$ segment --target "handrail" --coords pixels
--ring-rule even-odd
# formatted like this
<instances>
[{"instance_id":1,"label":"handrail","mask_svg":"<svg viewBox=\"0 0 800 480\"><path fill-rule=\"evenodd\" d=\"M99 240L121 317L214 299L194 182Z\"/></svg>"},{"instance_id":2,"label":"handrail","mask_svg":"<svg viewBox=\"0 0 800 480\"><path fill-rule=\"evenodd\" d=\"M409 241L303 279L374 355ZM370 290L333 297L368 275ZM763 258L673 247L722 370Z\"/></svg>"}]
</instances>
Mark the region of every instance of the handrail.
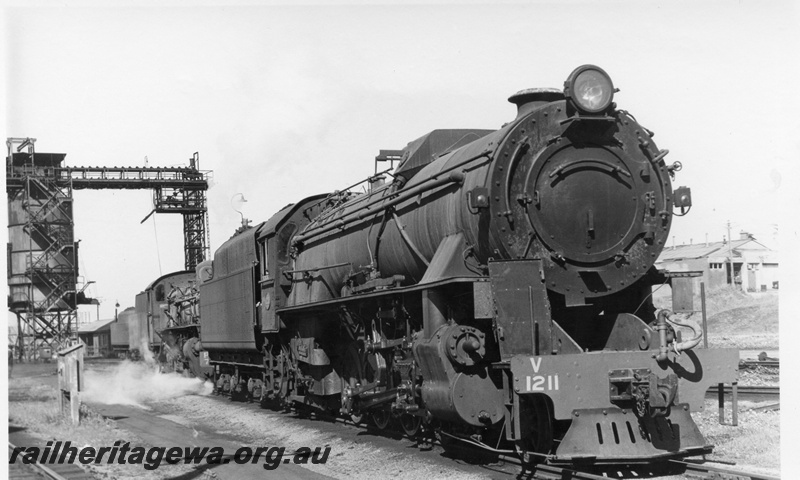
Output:
<instances>
[{"instance_id":1,"label":"handrail","mask_svg":"<svg viewBox=\"0 0 800 480\"><path fill-rule=\"evenodd\" d=\"M375 214L379 211L395 205L423 192L450 183L463 182L465 175L464 171L457 171L457 169L465 166L469 163L482 157L487 157L492 151L486 150L479 154L457 163L443 170L419 184L407 190L401 191L370 201L355 211L352 211L334 222L310 228L300 235L294 237L291 244L296 245L309 239L337 228L345 228L345 224L354 220L362 221L365 217ZM369 208L378 203L382 204L377 208Z\"/></svg>"},{"instance_id":2,"label":"handrail","mask_svg":"<svg viewBox=\"0 0 800 480\"><path fill-rule=\"evenodd\" d=\"M338 228L343 229L347 226L347 223L354 220L361 221L367 217L377 213L382 210L400 203L407 200L412 197L424 192L446 184L463 182L465 175L463 172L452 172L446 177L440 178L434 181L419 185L401 193L392 199L387 201L376 208L367 208L351 212L341 218L326 225L322 225L310 230L303 234L295 237L292 242L294 246L309 239Z\"/></svg>"}]
</instances>

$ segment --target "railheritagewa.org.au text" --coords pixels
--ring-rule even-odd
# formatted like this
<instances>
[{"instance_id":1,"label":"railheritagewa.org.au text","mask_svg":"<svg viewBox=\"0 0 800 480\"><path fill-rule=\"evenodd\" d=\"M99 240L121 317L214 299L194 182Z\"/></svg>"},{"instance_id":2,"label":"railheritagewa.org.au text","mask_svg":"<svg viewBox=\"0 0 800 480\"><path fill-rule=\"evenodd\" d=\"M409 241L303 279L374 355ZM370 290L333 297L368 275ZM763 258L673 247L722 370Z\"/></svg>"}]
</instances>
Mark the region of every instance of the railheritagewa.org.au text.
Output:
<instances>
[{"instance_id":1,"label":"railheritagewa.org.au text","mask_svg":"<svg viewBox=\"0 0 800 480\"><path fill-rule=\"evenodd\" d=\"M73 446L71 442L49 441L44 448L16 446L10 456L9 463L40 464L141 464L148 470L154 470L165 464L173 465L178 464L253 464L262 463L265 470L273 470L284 464L323 464L327 462L331 447L301 447L290 452L284 447L240 447L232 454L226 453L222 447L151 447L131 446L129 442L117 441L110 447Z\"/></svg>"}]
</instances>

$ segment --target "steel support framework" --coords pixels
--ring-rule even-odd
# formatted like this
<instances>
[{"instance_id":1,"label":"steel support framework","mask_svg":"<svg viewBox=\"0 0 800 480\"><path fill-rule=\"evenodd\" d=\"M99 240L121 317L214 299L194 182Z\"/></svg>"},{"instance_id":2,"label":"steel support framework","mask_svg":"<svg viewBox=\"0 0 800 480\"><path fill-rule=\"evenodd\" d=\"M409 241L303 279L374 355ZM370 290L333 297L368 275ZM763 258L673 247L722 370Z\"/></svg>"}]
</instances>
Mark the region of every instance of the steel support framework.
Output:
<instances>
[{"instance_id":1,"label":"steel support framework","mask_svg":"<svg viewBox=\"0 0 800 480\"><path fill-rule=\"evenodd\" d=\"M8 154L7 169L19 178L18 188L7 189L10 207L9 267L10 307L17 317L17 339L18 358L50 357L53 352L67 345L76 334L77 324L77 291L78 277L77 246L74 241L74 225L72 215L72 185L68 182L57 182L54 167L64 157L48 154L37 157L34 146L35 139L7 139ZM11 152L14 144L18 144L16 156Z\"/></svg>"},{"instance_id":2,"label":"steel support framework","mask_svg":"<svg viewBox=\"0 0 800 480\"><path fill-rule=\"evenodd\" d=\"M72 220L72 192L79 189L152 189L154 193L154 213L177 213L183 215L184 235L185 269L192 270L209 255L210 251L206 195L211 172L200 172L198 153L192 156L189 167L66 167L61 165L65 154L35 153L33 138L8 138L7 191L9 202L9 233L17 239L9 241L9 309L17 315L19 357L37 358L42 347L63 348L77 332L77 306L81 292L77 291L78 279L77 245L74 241L74 224Z\"/></svg>"}]
</instances>

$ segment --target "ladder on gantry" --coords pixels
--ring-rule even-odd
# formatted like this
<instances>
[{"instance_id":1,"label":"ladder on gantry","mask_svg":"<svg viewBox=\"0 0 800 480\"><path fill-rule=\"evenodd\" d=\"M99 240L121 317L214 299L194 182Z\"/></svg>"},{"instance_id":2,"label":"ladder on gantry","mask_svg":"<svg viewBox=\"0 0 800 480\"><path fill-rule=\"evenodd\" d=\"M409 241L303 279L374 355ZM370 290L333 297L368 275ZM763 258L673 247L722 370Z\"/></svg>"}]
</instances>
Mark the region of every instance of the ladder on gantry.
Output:
<instances>
[{"instance_id":1,"label":"ladder on gantry","mask_svg":"<svg viewBox=\"0 0 800 480\"><path fill-rule=\"evenodd\" d=\"M185 270L192 270L208 256L210 248L206 193L212 172L199 170L199 153L192 154L187 167L70 167L61 165L66 154L40 153L35 151L33 138L8 138L7 143L7 191L9 202L9 264L10 310L17 315L18 327L17 345L19 358L41 356L44 349L56 350L70 341L77 331L77 306L86 300L83 290L78 291L77 245L74 241L74 225L72 213L72 191L78 189L152 189L154 208L146 218L155 213L179 214L183 215Z\"/></svg>"}]
</instances>

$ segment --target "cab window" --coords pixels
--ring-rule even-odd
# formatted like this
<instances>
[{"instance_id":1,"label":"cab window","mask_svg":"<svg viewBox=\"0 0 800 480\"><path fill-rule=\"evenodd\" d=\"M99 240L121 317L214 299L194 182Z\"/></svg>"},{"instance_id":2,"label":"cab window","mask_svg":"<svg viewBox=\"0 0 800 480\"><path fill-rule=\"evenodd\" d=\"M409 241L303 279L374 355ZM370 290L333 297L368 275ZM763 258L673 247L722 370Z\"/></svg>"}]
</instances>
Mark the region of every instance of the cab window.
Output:
<instances>
[{"instance_id":1,"label":"cab window","mask_svg":"<svg viewBox=\"0 0 800 480\"><path fill-rule=\"evenodd\" d=\"M269 241L266 239L260 244L261 248L261 261L262 269L261 274L263 279L267 279L270 277L269 270Z\"/></svg>"},{"instance_id":2,"label":"cab window","mask_svg":"<svg viewBox=\"0 0 800 480\"><path fill-rule=\"evenodd\" d=\"M280 264L286 264L289 260L290 246L289 242L297 230L297 226L293 223L287 223L280 231L277 239L278 243L277 248L278 248L277 259Z\"/></svg>"}]
</instances>

